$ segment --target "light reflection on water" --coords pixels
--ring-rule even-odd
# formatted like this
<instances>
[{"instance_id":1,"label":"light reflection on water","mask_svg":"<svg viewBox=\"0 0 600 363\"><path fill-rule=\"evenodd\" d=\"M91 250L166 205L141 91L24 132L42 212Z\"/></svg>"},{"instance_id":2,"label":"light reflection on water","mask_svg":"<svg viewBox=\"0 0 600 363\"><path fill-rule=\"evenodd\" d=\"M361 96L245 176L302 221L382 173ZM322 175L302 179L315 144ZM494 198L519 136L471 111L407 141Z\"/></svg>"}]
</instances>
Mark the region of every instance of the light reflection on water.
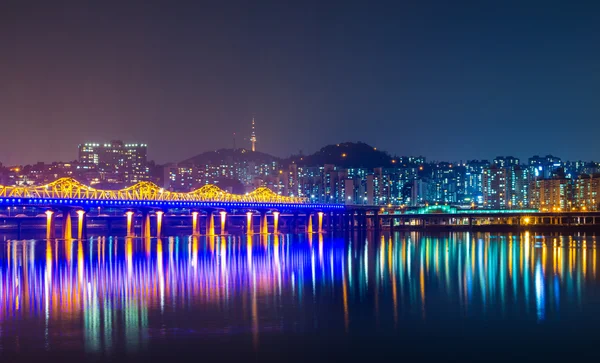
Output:
<instances>
[{"instance_id":1,"label":"light reflection on water","mask_svg":"<svg viewBox=\"0 0 600 363\"><path fill-rule=\"evenodd\" d=\"M324 330L346 334L373 328L396 330L403 320L417 324L434 321L498 319L528 321L534 324L560 320L562 315L583 316L588 292L598 294L596 237L579 236L552 237L523 234L480 234L458 233L444 235L403 234L346 238L321 236L268 235L212 237L174 237L159 239L141 239L106 237L69 241L4 241L0 254L0 351L43 350L81 350L91 353L121 350L136 352L145 351L152 342L184 336L245 336L254 349L261 350L261 334L285 333L289 331L309 333Z\"/></svg>"}]
</instances>

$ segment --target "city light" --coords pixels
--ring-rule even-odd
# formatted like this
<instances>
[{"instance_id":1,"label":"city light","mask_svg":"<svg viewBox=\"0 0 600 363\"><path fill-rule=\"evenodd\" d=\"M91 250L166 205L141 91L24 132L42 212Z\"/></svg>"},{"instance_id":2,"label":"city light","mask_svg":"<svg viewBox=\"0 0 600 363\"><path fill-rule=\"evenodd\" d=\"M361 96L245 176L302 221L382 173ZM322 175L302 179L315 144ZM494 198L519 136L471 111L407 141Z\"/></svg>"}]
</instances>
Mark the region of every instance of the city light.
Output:
<instances>
[{"instance_id":1,"label":"city light","mask_svg":"<svg viewBox=\"0 0 600 363\"><path fill-rule=\"evenodd\" d=\"M212 207L225 207L232 203L249 203L328 204L406 205L410 209L430 204L446 204L474 210L478 208L494 210L501 209L528 208L554 212L596 211L600 207L596 201L600 188L600 163L577 163L565 162L554 156L532 157L526 164L513 157L497 157L493 161L447 162L427 162L424 157L394 157L386 168L343 167L331 159L330 164L308 166L268 161L253 163L232 159L216 161L203 164L165 164L165 180L158 186L150 177L145 154L147 144L114 142L100 144L90 143L80 145L80 159L73 163L40 164L39 168L15 166L3 169L9 171L11 179L0 186L0 198L22 197L38 199L89 200L90 206L103 207L117 204L135 206L134 201L157 201L156 207L206 207L205 203L216 202L223 203ZM238 194L218 183L220 178L239 180L243 188ZM346 158L353 149L360 150L356 144L345 143L342 158ZM101 184L120 184L124 182L132 186L125 188L96 188ZM112 171L107 174L101 168L108 168ZM124 164L122 160L130 160L132 164ZM85 182L79 183L76 178L82 178Z\"/></svg>"}]
</instances>

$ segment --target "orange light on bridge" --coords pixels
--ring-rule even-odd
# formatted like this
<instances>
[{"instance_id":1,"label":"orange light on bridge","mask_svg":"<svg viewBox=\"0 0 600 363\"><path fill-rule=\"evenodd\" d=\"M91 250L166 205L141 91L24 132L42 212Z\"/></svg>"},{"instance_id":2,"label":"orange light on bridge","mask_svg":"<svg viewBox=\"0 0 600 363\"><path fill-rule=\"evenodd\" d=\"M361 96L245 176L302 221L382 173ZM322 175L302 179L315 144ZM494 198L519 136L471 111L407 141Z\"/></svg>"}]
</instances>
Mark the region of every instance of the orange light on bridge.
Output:
<instances>
[{"instance_id":1,"label":"orange light on bridge","mask_svg":"<svg viewBox=\"0 0 600 363\"><path fill-rule=\"evenodd\" d=\"M83 234L84 222L85 211L81 210L77 210L78 220L78 239L82 239L83 238Z\"/></svg>"},{"instance_id":2,"label":"orange light on bridge","mask_svg":"<svg viewBox=\"0 0 600 363\"><path fill-rule=\"evenodd\" d=\"M132 211L128 211L126 212L127 220L127 236L130 237L133 235L133 218L134 212Z\"/></svg>"},{"instance_id":3,"label":"orange light on bridge","mask_svg":"<svg viewBox=\"0 0 600 363\"><path fill-rule=\"evenodd\" d=\"M274 211L273 214L273 233L276 234L278 233L278 222L280 213L278 211Z\"/></svg>"},{"instance_id":4,"label":"orange light on bridge","mask_svg":"<svg viewBox=\"0 0 600 363\"><path fill-rule=\"evenodd\" d=\"M220 211L220 216L221 228L220 232L221 234L225 234L225 230L226 218L227 212L225 211Z\"/></svg>"},{"instance_id":5,"label":"orange light on bridge","mask_svg":"<svg viewBox=\"0 0 600 363\"><path fill-rule=\"evenodd\" d=\"M324 213L322 212L318 212L318 233L322 233L323 231L323 217Z\"/></svg>"},{"instance_id":6,"label":"orange light on bridge","mask_svg":"<svg viewBox=\"0 0 600 363\"><path fill-rule=\"evenodd\" d=\"M198 233L198 213L199 212L195 211L193 212L192 213L192 235L197 235Z\"/></svg>"},{"instance_id":7,"label":"orange light on bridge","mask_svg":"<svg viewBox=\"0 0 600 363\"><path fill-rule=\"evenodd\" d=\"M159 238L161 237L162 225L162 218L164 214L164 212L162 211L158 211L156 212L157 228L157 238Z\"/></svg>"},{"instance_id":8,"label":"orange light on bridge","mask_svg":"<svg viewBox=\"0 0 600 363\"><path fill-rule=\"evenodd\" d=\"M253 219L253 214L252 212L248 212L246 213L247 217L247 233L249 234L253 233L253 222L252 217Z\"/></svg>"},{"instance_id":9,"label":"orange light on bridge","mask_svg":"<svg viewBox=\"0 0 600 363\"><path fill-rule=\"evenodd\" d=\"M46 227L46 235L47 239L49 239L53 237L54 229L53 220L53 216L54 212L50 210L48 210L45 212L47 220Z\"/></svg>"}]
</instances>

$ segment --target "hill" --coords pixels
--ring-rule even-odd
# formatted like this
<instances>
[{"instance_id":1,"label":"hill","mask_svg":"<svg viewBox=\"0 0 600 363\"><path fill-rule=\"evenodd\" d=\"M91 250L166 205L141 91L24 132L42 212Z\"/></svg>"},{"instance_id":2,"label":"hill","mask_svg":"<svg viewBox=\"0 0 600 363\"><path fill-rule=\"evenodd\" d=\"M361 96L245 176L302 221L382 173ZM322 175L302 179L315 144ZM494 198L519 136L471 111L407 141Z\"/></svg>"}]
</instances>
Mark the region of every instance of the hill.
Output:
<instances>
[{"instance_id":1,"label":"hill","mask_svg":"<svg viewBox=\"0 0 600 363\"><path fill-rule=\"evenodd\" d=\"M391 167L395 165L398 160L398 157L393 157L389 154L365 143L359 142L346 142L341 144L328 145L322 148L318 151L310 155L293 155L288 158L284 159L279 158L272 155L260 152L253 152L246 149L221 149L213 151L208 151L182 161L180 164L198 165L213 164L228 164L245 162L266 163L277 162L283 165L288 165L293 163L303 166L322 166L326 164L332 164L344 168L366 168Z\"/></svg>"},{"instance_id":2,"label":"hill","mask_svg":"<svg viewBox=\"0 0 600 363\"><path fill-rule=\"evenodd\" d=\"M239 149L220 149L218 150L205 152L185 160L180 163L181 164L203 165L208 164L228 164L244 162L267 163L280 160L279 158L265 153L251 151L246 149L241 148Z\"/></svg>"},{"instance_id":3,"label":"hill","mask_svg":"<svg viewBox=\"0 0 600 363\"><path fill-rule=\"evenodd\" d=\"M333 164L345 168L355 168L359 167L366 168L391 167L397 162L397 158L393 157L386 152L378 150L374 147L362 142L348 142L338 144L325 146L318 151L311 155L304 156L300 155L295 155L286 160L287 163L295 163L301 166L321 166L327 164Z\"/></svg>"}]
</instances>

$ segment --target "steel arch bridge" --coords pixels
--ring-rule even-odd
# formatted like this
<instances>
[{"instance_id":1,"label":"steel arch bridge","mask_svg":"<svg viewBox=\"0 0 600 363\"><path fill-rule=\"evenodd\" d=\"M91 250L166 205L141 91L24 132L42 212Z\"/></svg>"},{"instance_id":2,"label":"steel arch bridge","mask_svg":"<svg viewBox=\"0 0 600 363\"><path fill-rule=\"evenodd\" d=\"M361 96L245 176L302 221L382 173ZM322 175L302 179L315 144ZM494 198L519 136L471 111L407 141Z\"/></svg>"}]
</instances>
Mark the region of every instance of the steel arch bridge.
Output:
<instances>
[{"instance_id":1,"label":"steel arch bridge","mask_svg":"<svg viewBox=\"0 0 600 363\"><path fill-rule=\"evenodd\" d=\"M97 189L83 184L72 178L62 178L45 185L28 187L18 186L0 186L0 198L55 199L78 199L108 201L153 201L176 202L225 202L252 203L305 204L309 201L305 198L280 196L264 186L249 193L242 195L229 193L214 185L207 185L193 191L185 193L166 191L151 182L140 182L130 187L118 190L107 190Z\"/></svg>"}]
</instances>

